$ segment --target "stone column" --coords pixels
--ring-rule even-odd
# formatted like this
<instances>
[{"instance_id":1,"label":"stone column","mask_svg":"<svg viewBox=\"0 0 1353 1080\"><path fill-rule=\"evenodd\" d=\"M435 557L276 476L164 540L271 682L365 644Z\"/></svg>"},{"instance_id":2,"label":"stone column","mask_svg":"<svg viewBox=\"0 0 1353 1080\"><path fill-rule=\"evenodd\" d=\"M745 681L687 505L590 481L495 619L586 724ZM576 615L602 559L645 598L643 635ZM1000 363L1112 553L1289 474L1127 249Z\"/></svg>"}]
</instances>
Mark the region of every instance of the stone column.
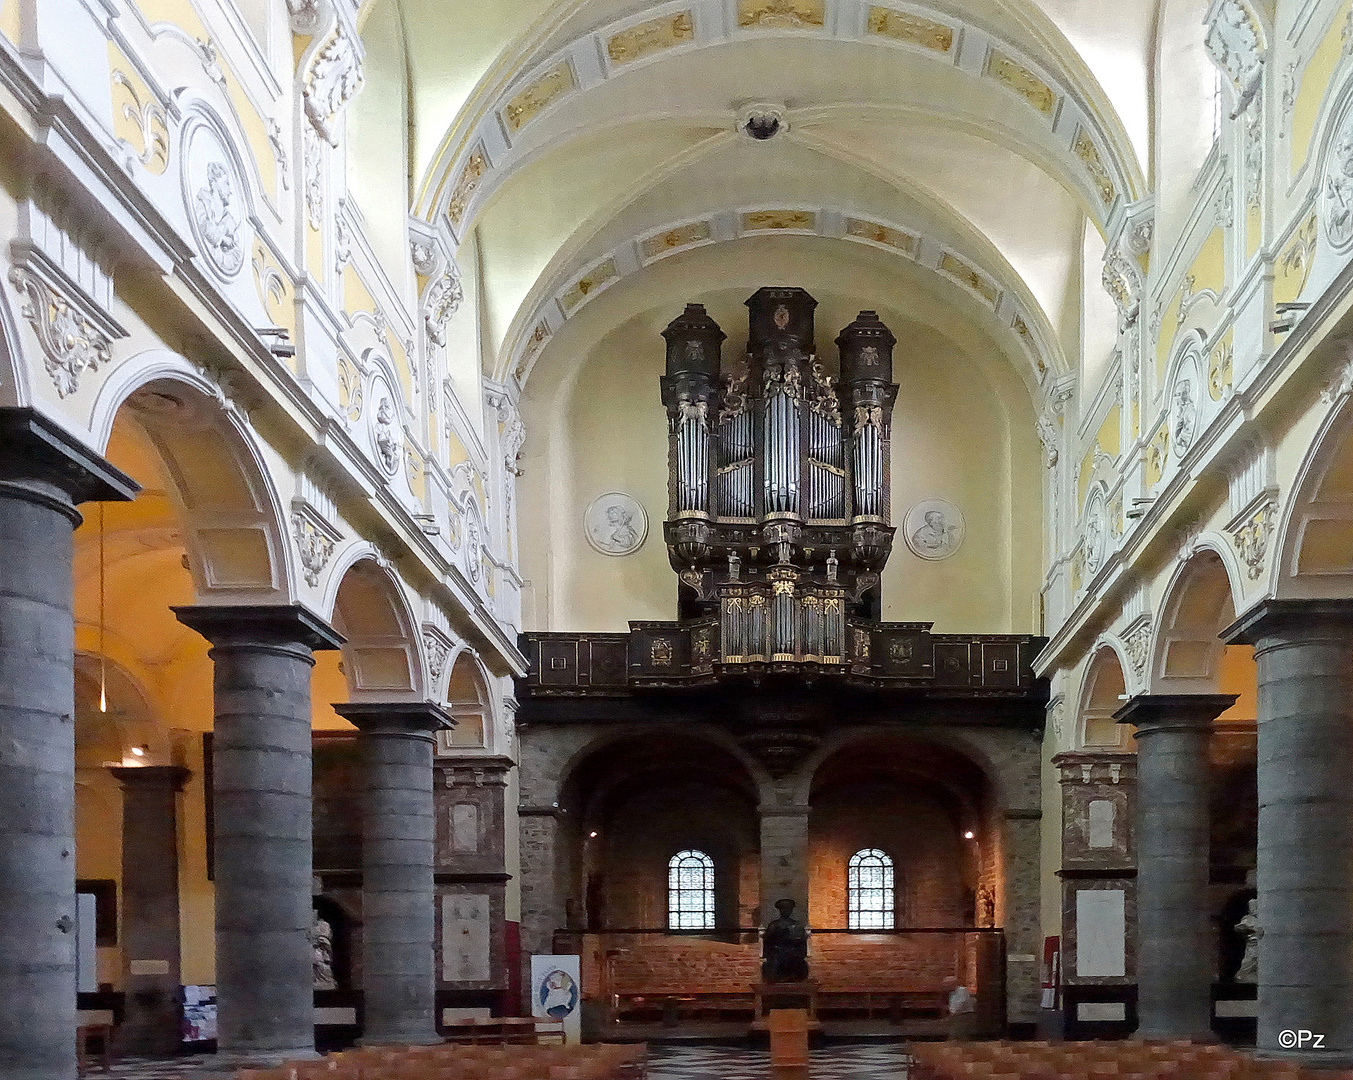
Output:
<instances>
[{"instance_id":1,"label":"stone column","mask_svg":"<svg viewBox=\"0 0 1353 1080\"><path fill-rule=\"evenodd\" d=\"M191 773L177 766L110 767L123 788L121 940L124 956L125 1017L117 1032L124 1053L152 1056L170 1056L179 1049L180 1037L177 994L180 983L180 922L178 869L177 796Z\"/></svg>"},{"instance_id":2,"label":"stone column","mask_svg":"<svg viewBox=\"0 0 1353 1080\"><path fill-rule=\"evenodd\" d=\"M335 704L334 709L360 729L364 780L362 868L364 1045L438 1043L435 1004L434 934L435 930L434 884L435 828L432 783L432 764L436 731L452 727L455 722L438 706L428 702L374 703Z\"/></svg>"},{"instance_id":3,"label":"stone column","mask_svg":"<svg viewBox=\"0 0 1353 1080\"><path fill-rule=\"evenodd\" d=\"M796 905L795 916L809 924L808 889L808 806L799 804L764 806L760 809L761 875L761 904L763 924L778 916L774 905L778 899L787 898L794 900Z\"/></svg>"},{"instance_id":4,"label":"stone column","mask_svg":"<svg viewBox=\"0 0 1353 1080\"><path fill-rule=\"evenodd\" d=\"M1212 722L1235 702L1236 695L1138 695L1114 715L1120 722L1137 725L1137 924L1138 1038L1211 1040L1211 989L1216 951L1207 905L1210 843L1208 747Z\"/></svg>"},{"instance_id":5,"label":"stone column","mask_svg":"<svg viewBox=\"0 0 1353 1080\"><path fill-rule=\"evenodd\" d=\"M88 500L126 500L135 496L138 485L31 408L0 408L0 657L0 1076L7 1080L70 1080L75 1076L76 920L74 819L73 530L82 520L75 505Z\"/></svg>"},{"instance_id":6,"label":"stone column","mask_svg":"<svg viewBox=\"0 0 1353 1080\"><path fill-rule=\"evenodd\" d=\"M1258 678L1258 920L1260 924L1257 1049L1262 1053L1345 1067L1353 1060L1353 822L1353 787L1349 777L1353 756L1353 600L1267 600L1241 617L1221 635L1229 643L1254 644ZM1295 1046L1282 1032L1311 1032L1313 1037Z\"/></svg>"},{"instance_id":7,"label":"stone column","mask_svg":"<svg viewBox=\"0 0 1353 1080\"><path fill-rule=\"evenodd\" d=\"M179 620L208 639L214 667L213 803L218 1047L230 1059L260 1064L313 1055L311 670L314 650L337 648L344 640L319 618L298 605L204 606L173 608Z\"/></svg>"}]
</instances>

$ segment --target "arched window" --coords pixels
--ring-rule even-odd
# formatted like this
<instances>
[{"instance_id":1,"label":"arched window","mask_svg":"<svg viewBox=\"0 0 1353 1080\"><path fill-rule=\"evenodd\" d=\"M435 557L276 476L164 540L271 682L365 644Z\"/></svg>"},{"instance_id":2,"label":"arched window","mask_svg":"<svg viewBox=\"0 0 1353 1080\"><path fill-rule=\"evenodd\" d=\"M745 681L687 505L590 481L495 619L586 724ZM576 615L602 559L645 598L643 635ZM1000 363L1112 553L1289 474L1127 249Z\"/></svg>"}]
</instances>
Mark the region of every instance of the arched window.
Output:
<instances>
[{"instance_id":1,"label":"arched window","mask_svg":"<svg viewBox=\"0 0 1353 1080\"><path fill-rule=\"evenodd\" d=\"M713 929L715 925L714 898L714 863L709 855L699 850L689 849L678 852L669 861L668 904L668 925L670 929Z\"/></svg>"},{"instance_id":2,"label":"arched window","mask_svg":"<svg viewBox=\"0 0 1353 1080\"><path fill-rule=\"evenodd\" d=\"M851 855L848 866L848 929L891 929L895 927L894 868L892 857L880 849L868 848Z\"/></svg>"}]
</instances>

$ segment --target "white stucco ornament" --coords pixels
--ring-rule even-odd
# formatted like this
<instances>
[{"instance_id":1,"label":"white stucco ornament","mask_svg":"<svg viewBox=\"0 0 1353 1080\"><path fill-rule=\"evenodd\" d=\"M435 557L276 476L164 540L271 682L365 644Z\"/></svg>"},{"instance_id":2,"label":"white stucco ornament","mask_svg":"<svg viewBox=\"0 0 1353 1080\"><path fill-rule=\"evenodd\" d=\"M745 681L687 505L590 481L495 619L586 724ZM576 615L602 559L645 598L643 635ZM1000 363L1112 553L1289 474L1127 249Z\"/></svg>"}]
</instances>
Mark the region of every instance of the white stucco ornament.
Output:
<instances>
[{"instance_id":1,"label":"white stucco ornament","mask_svg":"<svg viewBox=\"0 0 1353 1080\"><path fill-rule=\"evenodd\" d=\"M919 558L936 561L948 558L957 552L964 539L966 524L961 512L953 503L941 498L931 498L916 503L908 510L903 522L903 535L908 548Z\"/></svg>"},{"instance_id":2,"label":"white stucco ornament","mask_svg":"<svg viewBox=\"0 0 1353 1080\"><path fill-rule=\"evenodd\" d=\"M597 496L588 506L584 515L584 530L587 541L597 552L612 556L625 556L637 551L643 544L648 532L648 519L642 505L629 494L618 492L608 492Z\"/></svg>"},{"instance_id":3,"label":"white stucco ornament","mask_svg":"<svg viewBox=\"0 0 1353 1080\"><path fill-rule=\"evenodd\" d=\"M1086 569L1092 574L1098 571L1106 556L1108 543L1108 527L1106 503L1102 489L1095 489L1087 503L1084 516L1084 558Z\"/></svg>"},{"instance_id":4,"label":"white stucco ornament","mask_svg":"<svg viewBox=\"0 0 1353 1080\"><path fill-rule=\"evenodd\" d=\"M1331 145L1327 162L1323 198L1323 215L1327 236L1332 247L1341 255L1353 246L1353 109L1346 116Z\"/></svg>"},{"instance_id":5,"label":"white stucco ornament","mask_svg":"<svg viewBox=\"0 0 1353 1080\"><path fill-rule=\"evenodd\" d=\"M233 157L219 133L208 123L200 122L193 126L187 138L183 169L184 196L194 237L207 265L223 279L229 281L236 277L244 264L248 237L248 213L244 187Z\"/></svg>"}]
</instances>

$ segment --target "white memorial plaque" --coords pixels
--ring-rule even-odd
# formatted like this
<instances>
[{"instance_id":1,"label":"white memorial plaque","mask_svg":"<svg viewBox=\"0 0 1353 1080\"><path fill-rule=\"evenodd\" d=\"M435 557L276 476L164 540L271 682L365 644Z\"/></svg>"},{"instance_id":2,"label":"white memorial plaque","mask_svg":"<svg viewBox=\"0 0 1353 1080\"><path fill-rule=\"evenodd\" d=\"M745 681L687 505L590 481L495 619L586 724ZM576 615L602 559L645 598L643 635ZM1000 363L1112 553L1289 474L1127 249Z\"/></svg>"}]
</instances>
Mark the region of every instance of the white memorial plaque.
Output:
<instances>
[{"instance_id":1,"label":"white memorial plaque","mask_svg":"<svg viewBox=\"0 0 1353 1080\"><path fill-rule=\"evenodd\" d=\"M1123 890L1104 890L1082 889L1076 893L1076 971L1078 977L1125 977L1125 895Z\"/></svg>"},{"instance_id":2,"label":"white memorial plaque","mask_svg":"<svg viewBox=\"0 0 1353 1080\"><path fill-rule=\"evenodd\" d=\"M1089 803L1087 819L1087 843L1089 848L1096 849L1113 848L1114 842L1115 804L1108 800L1094 800Z\"/></svg>"},{"instance_id":3,"label":"white memorial plaque","mask_svg":"<svg viewBox=\"0 0 1353 1080\"><path fill-rule=\"evenodd\" d=\"M909 549L920 558L933 561L942 560L955 554L963 542L966 525L961 511L949 501L937 497L916 503L906 513L903 524L902 535Z\"/></svg>"},{"instance_id":4,"label":"white memorial plaque","mask_svg":"<svg viewBox=\"0 0 1353 1080\"><path fill-rule=\"evenodd\" d=\"M492 977L490 959L490 902L487 894L444 894L442 898L442 945L443 981L453 983L489 981Z\"/></svg>"},{"instance_id":5,"label":"white memorial plaque","mask_svg":"<svg viewBox=\"0 0 1353 1080\"><path fill-rule=\"evenodd\" d=\"M1077 1004L1077 1019L1081 1021L1120 1022L1126 1020L1126 1005L1122 1002L1083 1002Z\"/></svg>"},{"instance_id":6,"label":"white memorial plaque","mask_svg":"<svg viewBox=\"0 0 1353 1080\"><path fill-rule=\"evenodd\" d=\"M531 959L531 997L532 1015L538 1018L563 1022L566 1041L575 1044L581 1042L581 1007L580 957L576 955L533 955Z\"/></svg>"},{"instance_id":7,"label":"white memorial plaque","mask_svg":"<svg viewBox=\"0 0 1353 1080\"><path fill-rule=\"evenodd\" d=\"M476 853L479 849L479 819L478 806L471 803L460 803L452 806L450 811L451 825L451 846L453 851L459 853Z\"/></svg>"}]
</instances>

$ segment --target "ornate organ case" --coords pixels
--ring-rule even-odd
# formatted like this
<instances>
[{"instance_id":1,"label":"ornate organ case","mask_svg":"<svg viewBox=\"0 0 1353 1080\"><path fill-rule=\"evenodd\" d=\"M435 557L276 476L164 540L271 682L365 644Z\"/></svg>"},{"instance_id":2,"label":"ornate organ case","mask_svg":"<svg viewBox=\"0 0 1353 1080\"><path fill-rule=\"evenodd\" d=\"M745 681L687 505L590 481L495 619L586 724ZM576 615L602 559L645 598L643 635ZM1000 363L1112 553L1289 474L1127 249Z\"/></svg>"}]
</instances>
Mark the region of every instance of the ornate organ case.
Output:
<instances>
[{"instance_id":1,"label":"ornate organ case","mask_svg":"<svg viewBox=\"0 0 1353 1080\"><path fill-rule=\"evenodd\" d=\"M699 304L692 304L666 328L666 372L660 382L669 420L669 516L664 528L670 560L680 577L680 618L704 623L692 636L692 662L796 668L804 663L837 668L850 662L848 631L854 622L879 619L879 575L890 553L894 531L889 522L889 425L898 387L892 382L892 351L896 339L873 311L863 311L837 338L840 377L831 374L817 356L814 338L814 299L801 288L761 288L748 300L749 326L746 358L725 368L721 355L725 334Z\"/></svg>"}]
</instances>

